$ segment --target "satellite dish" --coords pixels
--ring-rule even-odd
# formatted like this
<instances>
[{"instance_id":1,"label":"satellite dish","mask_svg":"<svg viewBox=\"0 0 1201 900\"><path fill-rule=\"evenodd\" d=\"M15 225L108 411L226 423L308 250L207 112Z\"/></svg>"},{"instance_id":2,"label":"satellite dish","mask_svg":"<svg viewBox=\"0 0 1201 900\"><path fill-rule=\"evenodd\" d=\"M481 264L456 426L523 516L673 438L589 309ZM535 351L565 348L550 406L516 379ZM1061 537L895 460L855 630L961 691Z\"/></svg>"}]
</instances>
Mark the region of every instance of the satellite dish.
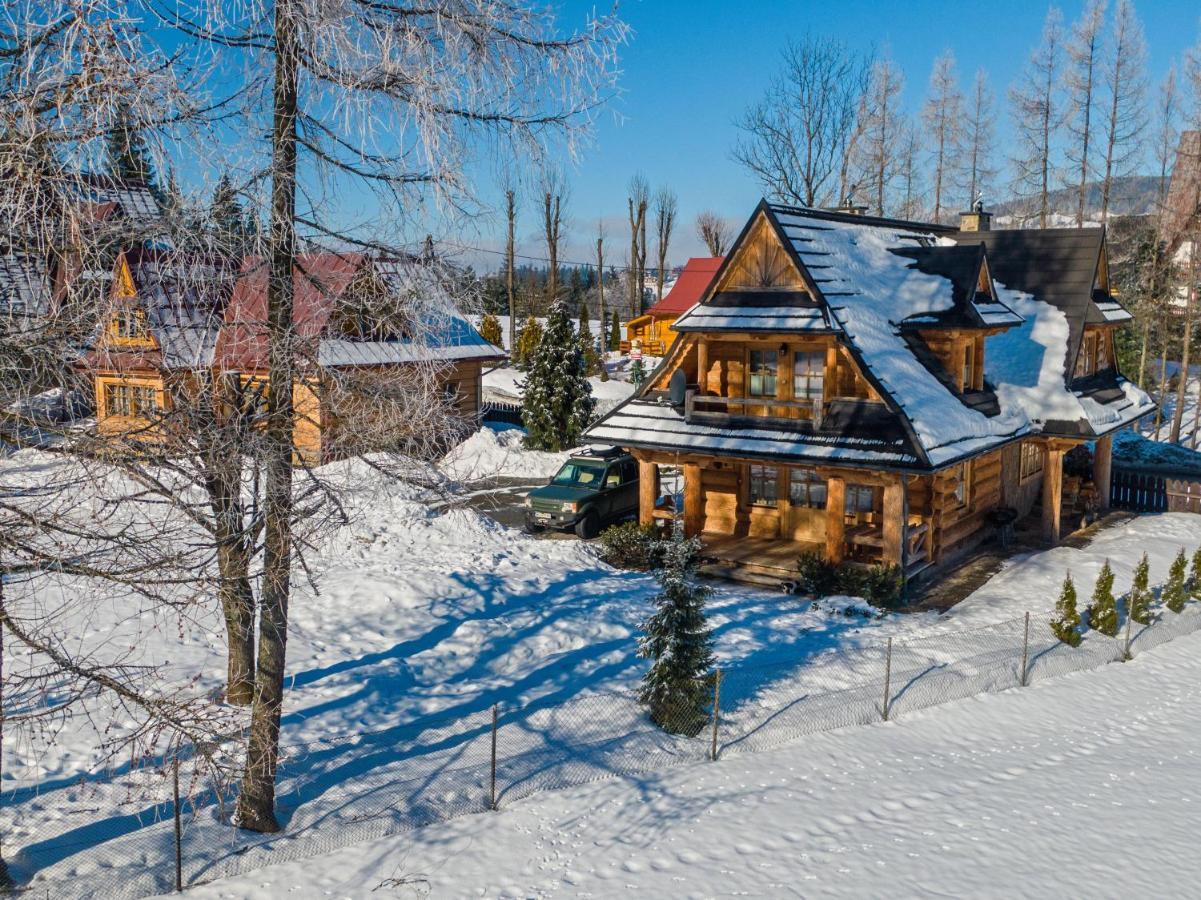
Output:
<instances>
[{"instance_id":1,"label":"satellite dish","mask_svg":"<svg viewBox=\"0 0 1201 900\"><path fill-rule=\"evenodd\" d=\"M670 401L673 406L681 406L685 403L687 388L687 378L685 372L681 369L677 369L670 378L668 391Z\"/></svg>"}]
</instances>

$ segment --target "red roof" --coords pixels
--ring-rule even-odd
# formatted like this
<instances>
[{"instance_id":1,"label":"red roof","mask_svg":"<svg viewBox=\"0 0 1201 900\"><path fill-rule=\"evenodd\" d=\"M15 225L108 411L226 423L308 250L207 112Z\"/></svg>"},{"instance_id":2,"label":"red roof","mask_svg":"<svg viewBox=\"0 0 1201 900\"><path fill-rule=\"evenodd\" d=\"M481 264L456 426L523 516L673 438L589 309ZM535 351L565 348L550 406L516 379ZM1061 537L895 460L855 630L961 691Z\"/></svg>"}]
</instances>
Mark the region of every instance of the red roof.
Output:
<instances>
[{"instance_id":1,"label":"red roof","mask_svg":"<svg viewBox=\"0 0 1201 900\"><path fill-rule=\"evenodd\" d=\"M259 258L247 258L226 310L225 323L218 341L216 355L217 364L224 368L250 370L267 368L267 261ZM327 324L339 298L353 280L364 260L362 254L325 252L298 255L294 275L294 320L297 337L302 341L312 341L318 338Z\"/></svg>"},{"instance_id":2,"label":"red roof","mask_svg":"<svg viewBox=\"0 0 1201 900\"><path fill-rule=\"evenodd\" d=\"M689 259L672 288L663 299L646 310L646 315L670 315L677 316L686 311L699 301L711 283L725 257L695 257Z\"/></svg>"}]
</instances>

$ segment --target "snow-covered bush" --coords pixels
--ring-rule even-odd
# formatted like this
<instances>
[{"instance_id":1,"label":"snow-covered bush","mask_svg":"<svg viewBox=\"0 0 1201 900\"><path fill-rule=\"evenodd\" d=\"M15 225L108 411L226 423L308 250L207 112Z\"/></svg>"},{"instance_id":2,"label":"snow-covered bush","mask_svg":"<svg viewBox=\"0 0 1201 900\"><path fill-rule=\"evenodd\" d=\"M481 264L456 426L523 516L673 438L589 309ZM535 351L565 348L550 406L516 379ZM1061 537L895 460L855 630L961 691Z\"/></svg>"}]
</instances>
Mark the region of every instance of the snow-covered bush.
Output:
<instances>
[{"instance_id":1,"label":"snow-covered bush","mask_svg":"<svg viewBox=\"0 0 1201 900\"><path fill-rule=\"evenodd\" d=\"M493 313L488 313L483 316L479 329L480 336L486 341L498 347L503 347L503 335L501 326L498 318Z\"/></svg>"},{"instance_id":2,"label":"snow-covered bush","mask_svg":"<svg viewBox=\"0 0 1201 900\"><path fill-rule=\"evenodd\" d=\"M637 570L647 570L655 567L661 559L660 542L656 539L654 526L631 521L611 526L599 536L599 554L602 560L614 567Z\"/></svg>"},{"instance_id":3,"label":"snow-covered bush","mask_svg":"<svg viewBox=\"0 0 1201 900\"><path fill-rule=\"evenodd\" d=\"M1077 609L1077 594L1070 572L1065 578L1056 606L1056 616L1050 621L1050 628L1060 641L1073 647L1079 646L1081 642L1081 634L1079 630L1081 619Z\"/></svg>"},{"instance_id":4,"label":"snow-covered bush","mask_svg":"<svg viewBox=\"0 0 1201 900\"><path fill-rule=\"evenodd\" d=\"M712 632L707 623L705 605L712 592L710 588L697 584L694 579L696 561L701 545L697 538L685 538L680 523L676 522L671 539L662 542L663 567L655 573L661 590L653 599L656 610L643 624L644 636L639 639L639 654L653 661L643 680L639 700L648 707L652 720L667 732L689 736L698 734L708 719L707 711L712 692Z\"/></svg>"},{"instance_id":5,"label":"snow-covered bush","mask_svg":"<svg viewBox=\"0 0 1201 900\"><path fill-rule=\"evenodd\" d=\"M1116 637L1119 629L1119 620L1116 599L1113 593L1114 575L1107 559L1098 576L1088 610L1090 627L1110 637Z\"/></svg>"}]
</instances>

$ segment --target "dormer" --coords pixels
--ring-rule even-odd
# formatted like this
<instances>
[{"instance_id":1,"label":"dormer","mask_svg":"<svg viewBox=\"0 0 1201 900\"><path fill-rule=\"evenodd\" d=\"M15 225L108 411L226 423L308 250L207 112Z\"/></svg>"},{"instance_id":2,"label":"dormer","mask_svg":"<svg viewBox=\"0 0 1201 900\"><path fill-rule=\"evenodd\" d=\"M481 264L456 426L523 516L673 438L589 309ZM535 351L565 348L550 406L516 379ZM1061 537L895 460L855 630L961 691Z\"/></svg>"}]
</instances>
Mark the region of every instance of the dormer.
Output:
<instances>
[{"instance_id":1,"label":"dormer","mask_svg":"<svg viewBox=\"0 0 1201 900\"><path fill-rule=\"evenodd\" d=\"M109 318L105 330L105 343L115 346L133 348L155 348L157 344L151 332L145 309L141 305L132 271L124 252L118 258L115 266Z\"/></svg>"}]
</instances>

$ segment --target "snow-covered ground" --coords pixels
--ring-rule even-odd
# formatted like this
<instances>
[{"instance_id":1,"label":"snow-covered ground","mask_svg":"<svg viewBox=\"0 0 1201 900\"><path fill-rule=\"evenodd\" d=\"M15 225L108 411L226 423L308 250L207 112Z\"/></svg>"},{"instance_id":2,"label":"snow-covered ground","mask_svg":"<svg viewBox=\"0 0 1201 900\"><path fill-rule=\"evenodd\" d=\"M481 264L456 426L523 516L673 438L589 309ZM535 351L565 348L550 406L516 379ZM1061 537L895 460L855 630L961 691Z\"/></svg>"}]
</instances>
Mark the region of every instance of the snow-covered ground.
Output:
<instances>
[{"instance_id":1,"label":"snow-covered ground","mask_svg":"<svg viewBox=\"0 0 1201 900\"><path fill-rule=\"evenodd\" d=\"M1201 864L1195 849L1201 779L1201 634L1193 634L1123 664L927 710L894 722L824 734L778 750L589 785L531 798L502 811L471 816L193 889L196 898L366 897L733 896L782 897L1183 897L1195 895Z\"/></svg>"},{"instance_id":2,"label":"snow-covered ground","mask_svg":"<svg viewBox=\"0 0 1201 900\"><path fill-rule=\"evenodd\" d=\"M602 381L598 376L590 376L588 380L596 403L596 412L598 416L606 413L633 393L635 387L628 380L628 362L615 354L610 354L611 359L607 359L605 364L610 373L610 380ZM485 400L519 403L523 396L522 386L526 374L514 368L505 367L484 372L483 389ZM655 361L649 358L645 362L647 372L651 371Z\"/></svg>"},{"instance_id":3,"label":"snow-covered ground","mask_svg":"<svg viewBox=\"0 0 1201 900\"><path fill-rule=\"evenodd\" d=\"M1201 386L1201 366L1190 366L1191 375L1186 386L1185 399L1183 407L1180 438L1178 442L1181 446L1201 448L1201 422L1198 418L1197 392ZM1155 416L1149 416L1143 419L1139 428L1143 434L1155 440L1167 441L1170 436L1170 428L1175 413L1177 394L1171 390L1164 399L1162 416L1158 430L1155 426ZM1154 360L1156 374L1158 374L1159 360ZM1170 372L1179 367L1174 363L1169 366Z\"/></svg>"},{"instance_id":4,"label":"snow-covered ground","mask_svg":"<svg viewBox=\"0 0 1201 900\"><path fill-rule=\"evenodd\" d=\"M345 478L350 524L328 536L307 560L319 590L297 578L288 645L289 684L281 735L287 756L280 783L290 830L322 837L351 831L368 803L399 803L414 778L431 780L411 787L423 797L477 789L474 775L449 790L435 777L478 757L483 726L494 703L515 712L534 704L592 703L574 720L513 723L524 744L506 743L506 752L533 748L548 755L575 742L623 737L644 741L646 731L627 695L644 669L634 644L656 585L649 575L612 570L585 543L531 539L429 489L380 478L350 460L327 474ZM880 677L885 638L905 639L913 648L899 674L916 660L929 670L964 652L977 653L1002 634L1013 651L1010 624L1022 613L1049 611L1065 571L1071 569L1084 598L1103 559L1111 558L1123 590L1138 553L1150 552L1153 582L1163 581L1171 555L1201 543L1201 518L1178 514L1141 518L1105 533L1084 551L1063 547L1013 560L1001 574L948 615L929 613L871 618L846 613L849 604L832 601L816 604L748 587L719 585L708 609L720 665L764 674L731 679L729 700L740 703L729 724L747 733L730 752L755 746L755 734L784 717L771 711L807 692L851 689ZM141 816L158 781L78 787L101 766L94 724L82 717L69 721L48 745L8 735L4 747L4 807L0 812L7 859L36 844L54 877L119 877L134 859L160 859L166 845L137 845L139 858L121 840L144 826ZM116 596L94 605L86 633L78 636L100 659L113 652L132 662L163 664L163 679L193 683L197 694L219 691L224 667L221 622L216 610L199 610L176 619ZM55 608L88 593L75 579L49 577L5 586L8 604L39 601ZM448 469L504 453L542 474L558 462L516 452L511 433L477 435ZM38 480L54 462L44 454L24 450L0 462L4 478ZM203 836L221 835L236 860L241 836L211 817L196 825L195 849ZM21 652L9 646L6 667L20 671ZM192 878L209 871L193 856ZM943 635L975 635L944 645ZM796 705L791 715L808 715L808 706Z\"/></svg>"}]
</instances>

